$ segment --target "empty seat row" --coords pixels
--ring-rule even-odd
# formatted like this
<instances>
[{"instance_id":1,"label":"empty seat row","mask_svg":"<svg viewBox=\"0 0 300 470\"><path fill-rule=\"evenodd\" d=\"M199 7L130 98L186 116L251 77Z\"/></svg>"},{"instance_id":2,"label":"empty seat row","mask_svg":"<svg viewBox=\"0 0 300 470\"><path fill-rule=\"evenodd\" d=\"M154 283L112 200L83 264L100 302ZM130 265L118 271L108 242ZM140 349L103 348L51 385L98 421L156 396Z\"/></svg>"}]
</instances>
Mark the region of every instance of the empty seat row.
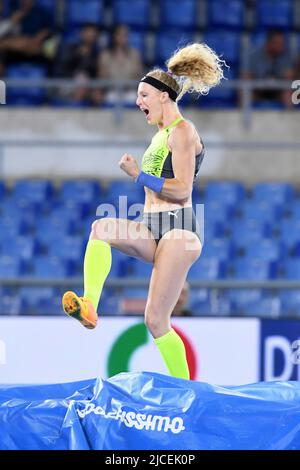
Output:
<instances>
[{"instance_id":1,"label":"empty seat row","mask_svg":"<svg viewBox=\"0 0 300 470\"><path fill-rule=\"evenodd\" d=\"M189 310L193 316L207 316L211 315L220 316L258 316L271 318L286 317L300 317L300 297L298 292L294 290L280 290L274 294L260 290L232 289L227 291L216 293L207 289L191 289L189 304ZM36 287L24 286L17 291L10 288L3 288L0 293L0 314L13 315L19 314L24 315L64 315L61 304L61 300L64 290L54 287ZM101 315L143 314L145 308L148 290L144 288L127 288L119 290L108 287L102 293L98 309ZM77 286L70 287L82 295L81 288Z\"/></svg>"},{"instance_id":2,"label":"empty seat row","mask_svg":"<svg viewBox=\"0 0 300 470\"><path fill-rule=\"evenodd\" d=\"M244 0L210 0L202 3L195 0L183 0L179 2L175 0L152 1L148 0L133 0L129 3L125 0L114 0L110 2L103 0L65 0L63 4L64 8L63 21L63 26L75 25L94 22L100 25L122 23L141 28L148 28L152 26L159 26L165 28L179 27L189 29L194 29L200 25L205 25L211 27L219 27L242 28L249 24L247 5ZM251 22L262 28L277 27L290 28L294 26L294 22L296 6L296 0L259 0L254 7ZM58 3L62 3L49 0L37 0L37 4L45 8L54 19L59 20L58 9ZM4 12L9 14L11 2L4 0L5 7Z\"/></svg>"}]
</instances>

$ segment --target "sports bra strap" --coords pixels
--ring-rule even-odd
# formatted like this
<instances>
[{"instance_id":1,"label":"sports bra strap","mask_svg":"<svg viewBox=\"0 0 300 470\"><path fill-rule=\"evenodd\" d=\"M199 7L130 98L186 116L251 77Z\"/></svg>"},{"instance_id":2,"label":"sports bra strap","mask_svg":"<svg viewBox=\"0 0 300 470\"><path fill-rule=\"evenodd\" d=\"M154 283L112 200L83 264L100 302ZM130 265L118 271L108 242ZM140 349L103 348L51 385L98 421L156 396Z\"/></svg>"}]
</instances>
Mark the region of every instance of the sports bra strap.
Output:
<instances>
[{"instance_id":1,"label":"sports bra strap","mask_svg":"<svg viewBox=\"0 0 300 470\"><path fill-rule=\"evenodd\" d=\"M165 131L168 130L176 126L179 122L184 121L184 118L181 116L180 116L168 126L165 128L161 130Z\"/></svg>"}]
</instances>

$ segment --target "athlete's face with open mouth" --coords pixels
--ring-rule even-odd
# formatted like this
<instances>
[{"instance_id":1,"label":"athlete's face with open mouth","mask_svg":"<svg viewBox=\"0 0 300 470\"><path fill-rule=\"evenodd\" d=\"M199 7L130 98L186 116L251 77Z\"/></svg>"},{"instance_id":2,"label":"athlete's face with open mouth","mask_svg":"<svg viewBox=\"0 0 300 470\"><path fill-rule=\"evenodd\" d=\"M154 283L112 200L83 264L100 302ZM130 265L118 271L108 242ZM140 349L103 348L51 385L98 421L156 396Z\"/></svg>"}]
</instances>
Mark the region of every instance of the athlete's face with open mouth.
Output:
<instances>
[{"instance_id":1,"label":"athlete's face with open mouth","mask_svg":"<svg viewBox=\"0 0 300 470\"><path fill-rule=\"evenodd\" d=\"M154 125L161 121L162 117L162 104L160 100L161 92L149 84L143 82L140 83L138 88L136 104L144 114L146 118L148 123Z\"/></svg>"}]
</instances>

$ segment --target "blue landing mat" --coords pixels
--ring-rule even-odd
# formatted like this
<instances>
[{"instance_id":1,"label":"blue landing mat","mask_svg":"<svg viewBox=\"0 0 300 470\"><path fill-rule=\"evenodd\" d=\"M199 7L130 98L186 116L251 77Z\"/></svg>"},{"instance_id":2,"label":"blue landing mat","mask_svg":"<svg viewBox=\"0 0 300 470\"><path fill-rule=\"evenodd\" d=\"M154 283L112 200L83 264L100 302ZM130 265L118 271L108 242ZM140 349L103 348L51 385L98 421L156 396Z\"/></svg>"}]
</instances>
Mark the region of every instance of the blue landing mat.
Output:
<instances>
[{"instance_id":1,"label":"blue landing mat","mask_svg":"<svg viewBox=\"0 0 300 470\"><path fill-rule=\"evenodd\" d=\"M14 386L16 385L0 386L0 449L12 450L39 449L49 450L60 449L86 450L90 449L107 450L168 449L172 450L219 449L300 449L300 382L265 382L235 387L224 387L182 380L154 373L120 373L107 380L96 379L57 385Z\"/></svg>"}]
</instances>

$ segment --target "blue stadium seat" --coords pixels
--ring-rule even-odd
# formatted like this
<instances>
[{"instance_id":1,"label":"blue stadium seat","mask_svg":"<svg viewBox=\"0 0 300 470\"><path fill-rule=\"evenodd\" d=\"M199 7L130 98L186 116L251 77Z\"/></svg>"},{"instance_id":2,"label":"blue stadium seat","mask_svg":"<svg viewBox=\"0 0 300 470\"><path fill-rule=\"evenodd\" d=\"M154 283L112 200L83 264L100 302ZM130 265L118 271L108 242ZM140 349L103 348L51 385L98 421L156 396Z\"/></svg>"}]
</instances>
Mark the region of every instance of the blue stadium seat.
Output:
<instances>
[{"instance_id":1,"label":"blue stadium seat","mask_svg":"<svg viewBox=\"0 0 300 470\"><path fill-rule=\"evenodd\" d=\"M283 269L284 267L284 277L289 280L299 280L300 278L300 260L298 259L287 259L284 264Z\"/></svg>"},{"instance_id":2,"label":"blue stadium seat","mask_svg":"<svg viewBox=\"0 0 300 470\"><path fill-rule=\"evenodd\" d=\"M103 24L104 6L104 0L68 0L65 4L65 22L69 25L82 25L87 23Z\"/></svg>"},{"instance_id":3,"label":"blue stadium seat","mask_svg":"<svg viewBox=\"0 0 300 470\"><path fill-rule=\"evenodd\" d=\"M49 255L54 257L56 256L62 259L66 260L79 261L83 262L84 249L85 247L82 238L78 236L68 236L58 235L57 238L52 239L48 245L48 249Z\"/></svg>"},{"instance_id":4,"label":"blue stadium seat","mask_svg":"<svg viewBox=\"0 0 300 470\"><path fill-rule=\"evenodd\" d=\"M216 305L212 305L210 298L210 294L209 290L205 288L199 289L191 289L189 296L189 308L193 316L200 316L211 315L215 313L213 309Z\"/></svg>"},{"instance_id":5,"label":"blue stadium seat","mask_svg":"<svg viewBox=\"0 0 300 470\"><path fill-rule=\"evenodd\" d=\"M282 215L282 211L281 207L275 206L268 201L264 202L264 201L259 202L256 200L249 199L244 202L240 208L240 215L242 219L247 220L255 220L261 222L274 222L274 220L278 220L278 218Z\"/></svg>"},{"instance_id":6,"label":"blue stadium seat","mask_svg":"<svg viewBox=\"0 0 300 470\"><path fill-rule=\"evenodd\" d=\"M189 43L193 41L193 35L188 32L184 32L164 31L159 31L156 35L155 51L155 55L154 60L155 64L159 66L163 66L170 57L178 48L183 47Z\"/></svg>"},{"instance_id":7,"label":"blue stadium seat","mask_svg":"<svg viewBox=\"0 0 300 470\"><path fill-rule=\"evenodd\" d=\"M239 250L245 250L249 244L256 243L261 243L264 239L264 235L262 232L262 228L256 229L251 231L250 229L245 226L244 226L239 229L237 229L230 235L230 239L238 251Z\"/></svg>"},{"instance_id":8,"label":"blue stadium seat","mask_svg":"<svg viewBox=\"0 0 300 470\"><path fill-rule=\"evenodd\" d=\"M9 86L7 92L7 104L12 105L42 105L46 97L45 89L39 86L23 87ZM8 66L6 70L6 79L16 79L37 80L46 78L47 73L45 68L40 65L35 65L28 63L21 63Z\"/></svg>"},{"instance_id":9,"label":"blue stadium seat","mask_svg":"<svg viewBox=\"0 0 300 470\"><path fill-rule=\"evenodd\" d=\"M179 2L176 0L165 0L162 2L160 2L160 28L163 29L177 28L191 30L195 30L197 23L197 4L196 0L182 0Z\"/></svg>"},{"instance_id":10,"label":"blue stadium seat","mask_svg":"<svg viewBox=\"0 0 300 470\"><path fill-rule=\"evenodd\" d=\"M88 181L74 180L72 181L67 181L63 183L60 189L59 197L65 202L68 201L78 201L90 204L91 202L96 204L99 202L100 194L101 193L99 183L95 181Z\"/></svg>"},{"instance_id":11,"label":"blue stadium seat","mask_svg":"<svg viewBox=\"0 0 300 470\"><path fill-rule=\"evenodd\" d=\"M285 317L290 316L300 316L300 291L296 290L292 290L288 289L289 290L281 290L279 293L279 298L281 302L281 315Z\"/></svg>"},{"instance_id":12,"label":"blue stadium seat","mask_svg":"<svg viewBox=\"0 0 300 470\"><path fill-rule=\"evenodd\" d=\"M59 315L65 316L65 314L62 308L62 303L61 296L57 295L53 295L51 298L46 301L43 299L39 299L37 302L36 308L37 312L38 315L53 316Z\"/></svg>"},{"instance_id":13,"label":"blue stadium seat","mask_svg":"<svg viewBox=\"0 0 300 470\"><path fill-rule=\"evenodd\" d=\"M285 215L286 220L292 220L296 221L300 220L300 199L297 198L292 201L289 201L283 208Z\"/></svg>"},{"instance_id":14,"label":"blue stadium seat","mask_svg":"<svg viewBox=\"0 0 300 470\"><path fill-rule=\"evenodd\" d=\"M223 238L210 238L204 244L202 252L200 257L211 258L216 258L220 260L225 260L230 259L234 252L234 248L230 240Z\"/></svg>"},{"instance_id":15,"label":"blue stadium seat","mask_svg":"<svg viewBox=\"0 0 300 470\"><path fill-rule=\"evenodd\" d=\"M96 215L96 213L99 202L98 200L93 201L89 203L78 200L68 199L64 201L59 195L53 203L54 210L56 208L63 207L71 213L69 214L76 214L78 218L78 222L81 218L83 220L89 217L91 214Z\"/></svg>"},{"instance_id":16,"label":"blue stadium seat","mask_svg":"<svg viewBox=\"0 0 300 470\"><path fill-rule=\"evenodd\" d=\"M107 191L105 197L101 199L101 203L112 205L117 217L126 218L133 220L139 217L140 214L143 210L143 206L145 195L143 187L136 185L132 185L132 183L127 181L113 181ZM108 215L114 217L114 215L104 214L101 215ZM138 206L131 207L135 204L138 204ZM140 210L137 212L138 208Z\"/></svg>"},{"instance_id":17,"label":"blue stadium seat","mask_svg":"<svg viewBox=\"0 0 300 470\"><path fill-rule=\"evenodd\" d=\"M212 295L208 298L201 298L193 300L190 305L190 309L193 315L198 316L213 315L222 316L226 316L231 315L232 309L231 302L223 296L216 296Z\"/></svg>"},{"instance_id":18,"label":"blue stadium seat","mask_svg":"<svg viewBox=\"0 0 300 470\"><path fill-rule=\"evenodd\" d=\"M297 242L293 244L291 252L292 256L299 258L300 256L300 240L298 241ZM299 223L298 219L296 223L299 224Z\"/></svg>"},{"instance_id":19,"label":"blue stadium seat","mask_svg":"<svg viewBox=\"0 0 300 470\"><path fill-rule=\"evenodd\" d=\"M17 278L24 273L24 266L21 262L18 256L13 256L1 255L0 258L0 278L10 279L13 278Z\"/></svg>"},{"instance_id":20,"label":"blue stadium seat","mask_svg":"<svg viewBox=\"0 0 300 470\"><path fill-rule=\"evenodd\" d=\"M112 251L112 263L111 270L109 275L112 277L126 277L129 270L129 265L130 267L133 260L123 253L118 250L113 248Z\"/></svg>"},{"instance_id":21,"label":"blue stadium seat","mask_svg":"<svg viewBox=\"0 0 300 470\"><path fill-rule=\"evenodd\" d=\"M54 289L51 287L38 286L40 287L32 286L22 286L19 291L19 295L21 302L22 308L20 313L26 315L35 314L39 313L38 305L40 301L45 302L51 302L51 300L54 296Z\"/></svg>"},{"instance_id":22,"label":"blue stadium seat","mask_svg":"<svg viewBox=\"0 0 300 470\"><path fill-rule=\"evenodd\" d=\"M243 0L211 0L207 2L208 12L208 27L221 27L239 29L244 29L245 4Z\"/></svg>"},{"instance_id":23,"label":"blue stadium seat","mask_svg":"<svg viewBox=\"0 0 300 470\"><path fill-rule=\"evenodd\" d=\"M257 301L250 302L244 306L243 313L247 316L253 316L277 318L280 313L280 300L277 298L272 299L270 298L264 298Z\"/></svg>"},{"instance_id":24,"label":"blue stadium seat","mask_svg":"<svg viewBox=\"0 0 300 470\"><path fill-rule=\"evenodd\" d=\"M276 271L276 265L269 261L263 260L256 258L250 259L238 259L234 261L233 265L233 270L231 277L235 279L246 280L261 281L271 279L275 277Z\"/></svg>"},{"instance_id":25,"label":"blue stadium seat","mask_svg":"<svg viewBox=\"0 0 300 470\"><path fill-rule=\"evenodd\" d=\"M131 269L129 273L129 277L140 278L145 278L150 279L151 274L152 272L153 266L152 264L137 260L134 260L131 266Z\"/></svg>"},{"instance_id":26,"label":"blue stadium seat","mask_svg":"<svg viewBox=\"0 0 300 470\"><path fill-rule=\"evenodd\" d=\"M203 41L206 43L221 56L221 59L225 60L227 64L231 65L232 64L237 65L240 61L240 55L241 37L240 33L235 31L217 30L210 30L205 32L203 36Z\"/></svg>"},{"instance_id":27,"label":"blue stadium seat","mask_svg":"<svg viewBox=\"0 0 300 470\"><path fill-rule=\"evenodd\" d=\"M112 199L121 196L133 197L136 198L137 202L143 202L144 198L144 191L143 187L137 185L133 185L131 181L114 180L110 184L107 190L106 197L108 203Z\"/></svg>"},{"instance_id":28,"label":"blue stadium seat","mask_svg":"<svg viewBox=\"0 0 300 470\"><path fill-rule=\"evenodd\" d=\"M246 251L245 255L247 259L252 258L259 258L263 260L270 261L279 261L283 255L283 246L279 243L271 239L264 239L259 242L260 243L254 242L251 243L246 246Z\"/></svg>"},{"instance_id":29,"label":"blue stadium seat","mask_svg":"<svg viewBox=\"0 0 300 470\"><path fill-rule=\"evenodd\" d=\"M245 188L241 183L233 182L227 181L229 182L211 182L206 185L204 195L204 201L205 205L208 201L220 201L223 205L234 205L239 202L244 198L245 194Z\"/></svg>"},{"instance_id":30,"label":"blue stadium seat","mask_svg":"<svg viewBox=\"0 0 300 470\"><path fill-rule=\"evenodd\" d=\"M226 225L232 217L232 213L231 209L227 207L227 205L218 200L212 201L209 200L204 202L204 213L205 231L206 229L206 225L214 225L218 223ZM218 227L221 228L221 225Z\"/></svg>"},{"instance_id":31,"label":"blue stadium seat","mask_svg":"<svg viewBox=\"0 0 300 470\"><path fill-rule=\"evenodd\" d=\"M49 21L53 29L55 29L56 28L57 4L55 1L51 0L36 0L36 5L39 7L43 8L47 13L49 17Z\"/></svg>"},{"instance_id":32,"label":"blue stadium seat","mask_svg":"<svg viewBox=\"0 0 300 470\"><path fill-rule=\"evenodd\" d=\"M234 308L234 312L235 314L242 313L244 305L249 303L255 301L262 299L263 295L261 290L259 289L228 289L226 292L226 297L231 301Z\"/></svg>"},{"instance_id":33,"label":"blue stadium seat","mask_svg":"<svg viewBox=\"0 0 300 470\"><path fill-rule=\"evenodd\" d=\"M231 231L235 239L239 235L241 239L244 235L247 241L263 237L267 237L272 235L271 228L269 224L258 218L257 220L253 219L245 219L233 218L230 225ZM252 232L247 237L246 231Z\"/></svg>"},{"instance_id":34,"label":"blue stadium seat","mask_svg":"<svg viewBox=\"0 0 300 470\"><path fill-rule=\"evenodd\" d=\"M188 279L193 280L215 280L224 277L224 264L215 258L210 258L200 257L192 266L188 274Z\"/></svg>"},{"instance_id":35,"label":"blue stadium seat","mask_svg":"<svg viewBox=\"0 0 300 470\"><path fill-rule=\"evenodd\" d=\"M51 223L49 218L45 217L39 219L37 223L36 229L36 233L35 233L37 241L46 246L50 245L52 240L56 239L58 235L67 235L71 234L72 225L69 220L65 219L61 220L59 224L58 220L57 223Z\"/></svg>"},{"instance_id":36,"label":"blue stadium seat","mask_svg":"<svg viewBox=\"0 0 300 470\"><path fill-rule=\"evenodd\" d=\"M257 183L253 188L252 200L259 202L265 202L271 205L281 205L292 200L294 195L294 191L293 186L289 183Z\"/></svg>"},{"instance_id":37,"label":"blue stadium seat","mask_svg":"<svg viewBox=\"0 0 300 470\"><path fill-rule=\"evenodd\" d=\"M19 315L21 312L21 302L19 296L13 294L5 293L1 295L0 300L0 315Z\"/></svg>"},{"instance_id":38,"label":"blue stadium seat","mask_svg":"<svg viewBox=\"0 0 300 470\"><path fill-rule=\"evenodd\" d=\"M130 46L134 48L140 52L141 57L147 60L148 54L146 44L146 37L145 32L141 31L139 31L129 30L128 38L128 42Z\"/></svg>"},{"instance_id":39,"label":"blue stadium seat","mask_svg":"<svg viewBox=\"0 0 300 470\"><path fill-rule=\"evenodd\" d=\"M12 219L17 220L21 219L25 214L25 218L27 216L35 215L30 211L26 211L26 212L17 205L15 200L10 198L3 198L0 203L0 208L1 220L5 219L7 220Z\"/></svg>"},{"instance_id":40,"label":"blue stadium seat","mask_svg":"<svg viewBox=\"0 0 300 470\"><path fill-rule=\"evenodd\" d=\"M126 0L114 0L112 7L113 17L113 24L126 24L132 27L144 29L148 29L151 23L150 18L150 0L132 0L129 2Z\"/></svg>"},{"instance_id":41,"label":"blue stadium seat","mask_svg":"<svg viewBox=\"0 0 300 470\"><path fill-rule=\"evenodd\" d=\"M199 102L199 106L202 108L212 107L216 108L223 107L234 107L236 104L237 92L232 88L226 87L226 84L231 80L237 78L237 75L234 68L230 67L229 69L225 68L224 73L224 78L220 85L211 89L207 95L201 96Z\"/></svg>"},{"instance_id":42,"label":"blue stadium seat","mask_svg":"<svg viewBox=\"0 0 300 470\"><path fill-rule=\"evenodd\" d=\"M225 232L225 226L221 222L208 219L205 216L204 233L204 243L206 243L206 240L209 240L216 237L220 237L224 236Z\"/></svg>"},{"instance_id":43,"label":"blue stadium seat","mask_svg":"<svg viewBox=\"0 0 300 470\"><path fill-rule=\"evenodd\" d=\"M296 244L300 242L300 220L287 220L283 221L280 221L279 226L280 234L280 238L284 245L288 247L289 248L296 246Z\"/></svg>"},{"instance_id":44,"label":"blue stadium seat","mask_svg":"<svg viewBox=\"0 0 300 470\"><path fill-rule=\"evenodd\" d=\"M12 6L12 4L11 0L3 0L2 13L4 17L7 17L9 14L11 10Z\"/></svg>"},{"instance_id":45,"label":"blue stadium seat","mask_svg":"<svg viewBox=\"0 0 300 470\"><path fill-rule=\"evenodd\" d=\"M38 203L44 202L53 195L53 187L51 182L46 180L20 180L16 182L13 191L13 199L24 200L27 202Z\"/></svg>"},{"instance_id":46,"label":"blue stadium seat","mask_svg":"<svg viewBox=\"0 0 300 470\"><path fill-rule=\"evenodd\" d=\"M200 301L204 301L209 300L209 296L210 292L207 288L193 289L190 289L189 296L189 302L191 306L194 302Z\"/></svg>"},{"instance_id":47,"label":"blue stadium seat","mask_svg":"<svg viewBox=\"0 0 300 470\"><path fill-rule=\"evenodd\" d=\"M190 309L192 312L193 316L204 316L213 315L215 314L215 310L214 310L210 300L208 299L204 299L206 300L197 300L192 303L191 304Z\"/></svg>"},{"instance_id":48,"label":"blue stadium seat","mask_svg":"<svg viewBox=\"0 0 300 470\"><path fill-rule=\"evenodd\" d=\"M10 238L16 237L16 236L24 234L26 230L23 223L20 219L6 218L4 218L0 220L0 237L1 239Z\"/></svg>"},{"instance_id":49,"label":"blue stadium seat","mask_svg":"<svg viewBox=\"0 0 300 470\"><path fill-rule=\"evenodd\" d=\"M73 271L70 263L63 261L56 257L42 256L38 256L33 261L33 271L32 276L40 278L53 278L55 279L60 278L65 278L73 274Z\"/></svg>"},{"instance_id":50,"label":"blue stadium seat","mask_svg":"<svg viewBox=\"0 0 300 470\"><path fill-rule=\"evenodd\" d=\"M72 227L72 232L77 234L78 228L82 228L82 224L83 220L80 213L75 210L71 210L69 206L58 206L53 208L47 216L48 219L51 224L59 226L61 222L62 224L69 223Z\"/></svg>"},{"instance_id":51,"label":"blue stadium seat","mask_svg":"<svg viewBox=\"0 0 300 470\"><path fill-rule=\"evenodd\" d=\"M37 252L37 246L35 241L32 237L24 236L18 236L14 238L14 237L5 238L0 241L1 254L13 257L17 257L24 260L30 260Z\"/></svg>"},{"instance_id":52,"label":"blue stadium seat","mask_svg":"<svg viewBox=\"0 0 300 470\"><path fill-rule=\"evenodd\" d=\"M215 315L220 316L232 316L233 314L233 310L231 302L224 296L223 295L219 295L216 300L215 303ZM213 299L212 301L212 302L214 306Z\"/></svg>"},{"instance_id":53,"label":"blue stadium seat","mask_svg":"<svg viewBox=\"0 0 300 470\"><path fill-rule=\"evenodd\" d=\"M113 316L120 315L122 314L121 307L121 297L120 297L115 293L110 290L106 289L102 294L98 308L98 312L99 312L101 316Z\"/></svg>"},{"instance_id":54,"label":"blue stadium seat","mask_svg":"<svg viewBox=\"0 0 300 470\"><path fill-rule=\"evenodd\" d=\"M293 25L293 2L289 0L261 0L256 3L256 23L258 28L281 28L292 29Z\"/></svg>"}]
</instances>

